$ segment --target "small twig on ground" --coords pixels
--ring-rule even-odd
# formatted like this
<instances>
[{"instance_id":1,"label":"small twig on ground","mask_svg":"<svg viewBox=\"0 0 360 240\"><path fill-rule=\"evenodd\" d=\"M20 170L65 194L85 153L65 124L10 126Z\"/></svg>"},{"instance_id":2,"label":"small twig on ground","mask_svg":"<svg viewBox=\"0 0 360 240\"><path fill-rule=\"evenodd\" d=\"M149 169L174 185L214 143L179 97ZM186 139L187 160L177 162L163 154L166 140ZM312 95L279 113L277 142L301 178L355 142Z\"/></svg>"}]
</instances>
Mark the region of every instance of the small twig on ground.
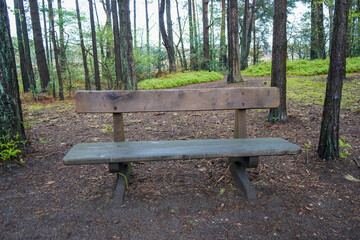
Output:
<instances>
[{"instance_id":1,"label":"small twig on ground","mask_svg":"<svg viewBox=\"0 0 360 240\"><path fill-rule=\"evenodd\" d=\"M358 159L354 158L354 160L357 166L360 168L360 161L359 163L360 159L360 155Z\"/></svg>"},{"instance_id":2,"label":"small twig on ground","mask_svg":"<svg viewBox=\"0 0 360 240\"><path fill-rule=\"evenodd\" d=\"M217 181L213 187L216 187L219 182L224 178L230 168L230 167L232 163L230 164L229 165L226 170L223 176L217 180Z\"/></svg>"},{"instance_id":3,"label":"small twig on ground","mask_svg":"<svg viewBox=\"0 0 360 240\"><path fill-rule=\"evenodd\" d=\"M43 156L41 160L43 160L47 157L57 154L63 154L63 152L55 152L48 154L44 156Z\"/></svg>"}]
</instances>

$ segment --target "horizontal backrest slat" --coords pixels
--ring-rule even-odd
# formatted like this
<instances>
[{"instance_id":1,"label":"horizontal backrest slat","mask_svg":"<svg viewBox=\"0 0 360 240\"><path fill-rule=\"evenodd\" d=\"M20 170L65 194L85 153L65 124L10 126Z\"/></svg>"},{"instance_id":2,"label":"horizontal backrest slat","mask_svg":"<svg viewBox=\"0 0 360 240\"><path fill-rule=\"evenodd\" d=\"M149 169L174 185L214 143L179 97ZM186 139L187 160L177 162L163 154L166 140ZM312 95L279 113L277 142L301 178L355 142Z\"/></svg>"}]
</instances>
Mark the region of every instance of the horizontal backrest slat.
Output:
<instances>
[{"instance_id":1,"label":"horizontal backrest slat","mask_svg":"<svg viewBox=\"0 0 360 240\"><path fill-rule=\"evenodd\" d=\"M268 87L260 88L231 88L197 89L177 89L155 90L121 91L80 91L76 92L76 111L80 113L119 113L142 112L153 112L184 111L207 110L253 109L270 108L275 108L279 106L279 92L278 88Z\"/></svg>"}]
</instances>

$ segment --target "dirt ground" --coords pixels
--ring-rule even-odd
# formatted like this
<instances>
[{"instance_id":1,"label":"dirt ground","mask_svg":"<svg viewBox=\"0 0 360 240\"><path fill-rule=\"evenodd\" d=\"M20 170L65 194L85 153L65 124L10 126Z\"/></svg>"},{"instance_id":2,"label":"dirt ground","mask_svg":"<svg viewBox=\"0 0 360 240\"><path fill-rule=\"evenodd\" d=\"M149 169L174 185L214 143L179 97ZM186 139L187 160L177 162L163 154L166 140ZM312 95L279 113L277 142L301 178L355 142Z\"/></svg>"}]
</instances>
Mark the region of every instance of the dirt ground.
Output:
<instances>
[{"instance_id":1,"label":"dirt ground","mask_svg":"<svg viewBox=\"0 0 360 240\"><path fill-rule=\"evenodd\" d=\"M7 239L355 239L360 239L360 182L345 180L345 174L360 180L360 169L354 161L360 156L360 112L342 111L340 135L348 138L347 142L352 146L351 155L347 160L325 162L317 157L316 150L321 119L322 107L317 105L307 106L289 101L289 121L284 124L271 125L265 122L267 111L250 110L248 118L248 130L250 137L281 137L301 146L303 150L299 156L262 157L257 168L248 170L249 177L257 192L258 199L254 204L245 201L228 171L226 159L220 159L140 163L134 165L124 205L117 205L112 202L116 176L109 173L106 165L78 166L64 166L61 159L76 143L87 142L113 141L109 127L112 123L112 115L76 114L72 100L67 100L62 103L54 102L53 107L31 108L31 103L24 104L26 116L34 121L31 127L33 153L28 154L24 165L10 170L0 169L0 239ZM200 112L125 114L126 138L130 141L151 140L231 138L234 121L233 111ZM245 83L228 85L225 80L182 87L191 88L262 86L270 78L245 78Z\"/></svg>"}]
</instances>

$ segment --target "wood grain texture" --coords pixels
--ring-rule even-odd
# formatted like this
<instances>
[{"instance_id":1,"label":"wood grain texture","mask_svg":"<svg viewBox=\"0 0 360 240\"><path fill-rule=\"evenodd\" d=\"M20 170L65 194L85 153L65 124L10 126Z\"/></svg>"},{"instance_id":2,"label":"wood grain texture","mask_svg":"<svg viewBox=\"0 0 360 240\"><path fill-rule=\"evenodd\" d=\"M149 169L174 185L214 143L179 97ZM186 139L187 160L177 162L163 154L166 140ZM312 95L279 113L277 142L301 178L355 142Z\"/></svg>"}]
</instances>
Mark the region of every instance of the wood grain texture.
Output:
<instances>
[{"instance_id":1,"label":"wood grain texture","mask_svg":"<svg viewBox=\"0 0 360 240\"><path fill-rule=\"evenodd\" d=\"M75 145L67 154L63 159L64 165L79 164L89 164L106 163L127 162L150 161L173 160L180 160L225 157L245 157L271 155L298 154L302 149L298 146L280 138L253 138L251 139L222 139L200 140L190 140L184 141L180 140L172 141L153 141L105 143L84 143Z\"/></svg>"},{"instance_id":2,"label":"wood grain texture","mask_svg":"<svg viewBox=\"0 0 360 240\"><path fill-rule=\"evenodd\" d=\"M257 87L255 88L227 88L205 89L191 89L187 90L181 89L175 89L136 91L78 91L76 94L76 111L80 113L119 113L142 112L173 111L218 110L265 108L276 108L279 104L279 89L270 87L264 88Z\"/></svg>"}]
</instances>

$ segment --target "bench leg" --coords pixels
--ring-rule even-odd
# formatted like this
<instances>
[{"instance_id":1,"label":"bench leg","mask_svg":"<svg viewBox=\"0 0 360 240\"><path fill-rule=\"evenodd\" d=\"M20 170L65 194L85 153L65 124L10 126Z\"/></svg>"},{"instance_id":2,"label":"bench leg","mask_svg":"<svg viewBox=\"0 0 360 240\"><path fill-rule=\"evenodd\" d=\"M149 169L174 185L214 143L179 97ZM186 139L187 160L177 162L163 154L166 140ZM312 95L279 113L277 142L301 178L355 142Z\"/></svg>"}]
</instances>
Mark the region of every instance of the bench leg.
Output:
<instances>
[{"instance_id":1,"label":"bench leg","mask_svg":"<svg viewBox=\"0 0 360 240\"><path fill-rule=\"evenodd\" d=\"M249 179L246 173L246 163L249 159L250 158L245 158L241 159L237 158L236 160L234 159L229 159L230 167L231 172L233 177L234 178L236 183L244 194L246 199L250 202L252 202L256 200L256 192ZM238 161L240 160L246 160L244 161Z\"/></svg>"},{"instance_id":2,"label":"bench leg","mask_svg":"<svg viewBox=\"0 0 360 240\"><path fill-rule=\"evenodd\" d=\"M125 193L128 183L131 172L131 165L130 163L126 164L122 163L113 163L109 164L109 171L117 174L117 179L114 194L113 204L116 205L122 205L124 202Z\"/></svg>"}]
</instances>

